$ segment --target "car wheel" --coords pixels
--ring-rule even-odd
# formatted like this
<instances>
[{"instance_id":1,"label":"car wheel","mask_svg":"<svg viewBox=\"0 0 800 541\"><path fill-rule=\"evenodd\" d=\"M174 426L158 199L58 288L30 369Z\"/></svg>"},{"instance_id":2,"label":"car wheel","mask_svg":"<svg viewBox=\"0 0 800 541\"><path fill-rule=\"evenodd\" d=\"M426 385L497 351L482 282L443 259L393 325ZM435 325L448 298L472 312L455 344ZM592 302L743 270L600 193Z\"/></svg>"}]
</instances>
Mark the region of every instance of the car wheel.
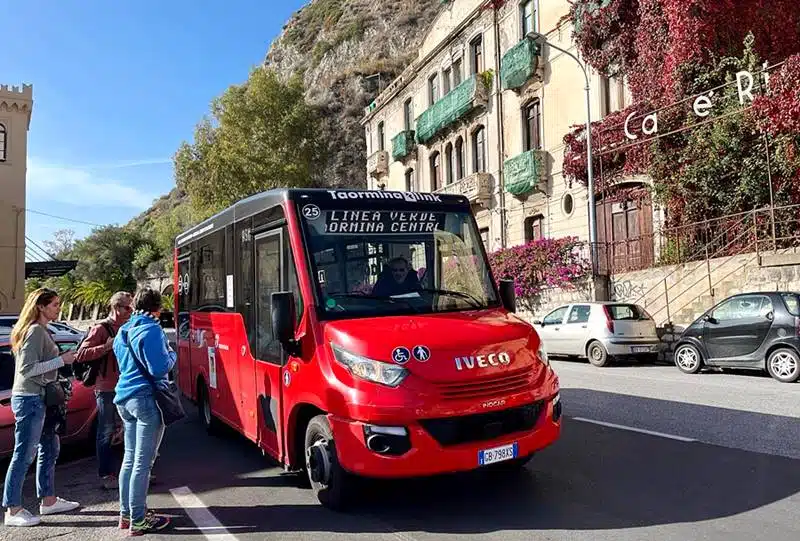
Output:
<instances>
[{"instance_id":1,"label":"car wheel","mask_svg":"<svg viewBox=\"0 0 800 541\"><path fill-rule=\"evenodd\" d=\"M355 479L340 466L330 423L325 415L318 415L310 420L306 429L305 442L305 461L306 471L312 488L318 500L323 506L332 510L343 510L350 504L352 488Z\"/></svg>"},{"instance_id":2,"label":"car wheel","mask_svg":"<svg viewBox=\"0 0 800 541\"><path fill-rule=\"evenodd\" d=\"M606 350L602 344L597 341L592 341L587 348L587 356L590 363L595 366L600 367L606 367L609 363L610 359Z\"/></svg>"},{"instance_id":3,"label":"car wheel","mask_svg":"<svg viewBox=\"0 0 800 541\"><path fill-rule=\"evenodd\" d=\"M682 344L675 351L674 357L675 365L683 372L689 374L697 374L702 368L703 364L702 357L699 351L695 346L688 344Z\"/></svg>"},{"instance_id":4,"label":"car wheel","mask_svg":"<svg viewBox=\"0 0 800 541\"><path fill-rule=\"evenodd\" d=\"M767 370L771 377L779 381L786 383L792 383L798 380L800 376L800 356L794 350L787 348L780 348L770 353L767 359Z\"/></svg>"}]
</instances>

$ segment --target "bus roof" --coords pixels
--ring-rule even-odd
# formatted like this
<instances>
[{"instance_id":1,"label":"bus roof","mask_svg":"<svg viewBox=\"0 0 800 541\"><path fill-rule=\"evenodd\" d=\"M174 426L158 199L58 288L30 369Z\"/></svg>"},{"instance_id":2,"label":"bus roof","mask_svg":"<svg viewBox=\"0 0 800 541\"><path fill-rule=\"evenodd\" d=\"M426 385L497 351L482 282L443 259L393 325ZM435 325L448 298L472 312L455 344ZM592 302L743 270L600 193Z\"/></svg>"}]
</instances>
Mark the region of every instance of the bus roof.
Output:
<instances>
[{"instance_id":1,"label":"bus roof","mask_svg":"<svg viewBox=\"0 0 800 541\"><path fill-rule=\"evenodd\" d=\"M287 201L312 201L319 202L322 197L331 202L340 201L353 205L360 201L382 206L393 205L403 206L419 204L439 204L451 207L458 207L462 210L470 211L469 199L461 195L371 190L304 188L280 188L259 193L243 199L178 235L175 241L176 248L182 246L195 239L223 228L240 220L245 219Z\"/></svg>"}]
</instances>

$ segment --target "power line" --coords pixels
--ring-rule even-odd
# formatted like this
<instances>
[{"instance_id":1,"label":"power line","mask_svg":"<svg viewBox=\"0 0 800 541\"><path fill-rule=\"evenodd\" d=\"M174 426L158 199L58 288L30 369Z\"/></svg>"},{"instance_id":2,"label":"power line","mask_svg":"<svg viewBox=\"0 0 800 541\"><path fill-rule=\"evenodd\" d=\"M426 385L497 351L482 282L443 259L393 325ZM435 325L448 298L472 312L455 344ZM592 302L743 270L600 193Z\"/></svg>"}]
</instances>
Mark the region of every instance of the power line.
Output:
<instances>
[{"instance_id":1,"label":"power line","mask_svg":"<svg viewBox=\"0 0 800 541\"><path fill-rule=\"evenodd\" d=\"M98 227L105 227L101 224L100 224L73 219L46 213L27 208L25 208L25 211L28 212L45 216L71 222Z\"/></svg>"}]
</instances>

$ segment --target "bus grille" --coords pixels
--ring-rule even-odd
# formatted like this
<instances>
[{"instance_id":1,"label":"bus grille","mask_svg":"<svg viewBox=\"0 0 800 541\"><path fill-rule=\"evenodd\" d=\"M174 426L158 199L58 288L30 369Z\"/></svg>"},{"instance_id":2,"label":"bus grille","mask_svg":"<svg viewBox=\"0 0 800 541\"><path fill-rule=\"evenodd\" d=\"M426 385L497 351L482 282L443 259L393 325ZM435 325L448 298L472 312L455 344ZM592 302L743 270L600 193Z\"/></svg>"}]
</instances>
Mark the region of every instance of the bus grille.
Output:
<instances>
[{"instance_id":1,"label":"bus grille","mask_svg":"<svg viewBox=\"0 0 800 541\"><path fill-rule=\"evenodd\" d=\"M464 382L438 383L437 385L441 398L445 401L467 399L491 398L522 391L529 389L532 383L533 368L529 367L486 378L477 379Z\"/></svg>"},{"instance_id":2,"label":"bus grille","mask_svg":"<svg viewBox=\"0 0 800 541\"><path fill-rule=\"evenodd\" d=\"M533 429L543 409L544 401L538 401L527 405L499 411L457 417L419 420L422 427L442 446L452 446L462 444L489 440L517 432L528 431Z\"/></svg>"}]
</instances>

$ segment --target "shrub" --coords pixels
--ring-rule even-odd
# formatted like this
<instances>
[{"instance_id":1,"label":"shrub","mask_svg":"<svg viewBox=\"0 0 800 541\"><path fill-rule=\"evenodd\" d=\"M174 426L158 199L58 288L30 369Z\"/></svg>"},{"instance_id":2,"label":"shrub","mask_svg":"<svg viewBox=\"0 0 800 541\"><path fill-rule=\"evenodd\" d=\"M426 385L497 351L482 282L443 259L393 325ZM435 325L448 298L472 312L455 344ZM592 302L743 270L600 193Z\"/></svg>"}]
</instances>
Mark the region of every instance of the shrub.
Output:
<instances>
[{"instance_id":1,"label":"shrub","mask_svg":"<svg viewBox=\"0 0 800 541\"><path fill-rule=\"evenodd\" d=\"M574 287L574 283L586 279L591 271L590 261L581 254L580 248L582 244L575 236L556 239L541 239L517 246L501 249L489 255L489 260L495 279L513 279L515 283L515 293L523 306L531 307L543 289L556 287L567 289Z\"/></svg>"}]
</instances>

